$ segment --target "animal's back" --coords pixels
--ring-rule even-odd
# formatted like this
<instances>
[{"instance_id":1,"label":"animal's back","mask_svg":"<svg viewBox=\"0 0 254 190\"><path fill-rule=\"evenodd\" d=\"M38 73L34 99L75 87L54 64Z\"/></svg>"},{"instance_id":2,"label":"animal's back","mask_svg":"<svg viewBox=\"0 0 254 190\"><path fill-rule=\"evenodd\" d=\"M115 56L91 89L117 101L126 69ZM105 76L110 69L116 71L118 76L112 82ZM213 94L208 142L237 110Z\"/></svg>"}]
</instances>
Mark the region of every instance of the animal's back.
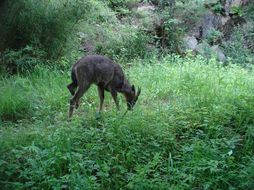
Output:
<instances>
[{"instance_id":1,"label":"animal's back","mask_svg":"<svg viewBox=\"0 0 254 190\"><path fill-rule=\"evenodd\" d=\"M110 59L108 57L100 55L89 55L82 58L76 63L74 65L72 70L82 81L85 77L85 79L92 83L98 84L102 84L106 85L108 83L113 79L115 72L118 72L123 74L121 67Z\"/></svg>"}]
</instances>

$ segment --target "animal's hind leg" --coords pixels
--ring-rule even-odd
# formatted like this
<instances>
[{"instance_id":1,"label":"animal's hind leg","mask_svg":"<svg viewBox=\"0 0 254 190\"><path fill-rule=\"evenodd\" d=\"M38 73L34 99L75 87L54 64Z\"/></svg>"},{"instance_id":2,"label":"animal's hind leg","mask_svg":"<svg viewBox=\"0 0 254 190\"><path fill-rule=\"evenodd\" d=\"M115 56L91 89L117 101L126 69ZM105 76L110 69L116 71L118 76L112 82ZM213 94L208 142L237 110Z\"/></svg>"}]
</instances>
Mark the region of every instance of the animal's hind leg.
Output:
<instances>
[{"instance_id":1,"label":"animal's hind leg","mask_svg":"<svg viewBox=\"0 0 254 190\"><path fill-rule=\"evenodd\" d=\"M82 96L88 89L91 86L89 85L82 85L84 86L79 86L77 91L74 95L73 97L70 101L69 116L69 118L71 118L75 107L78 108L79 104L78 106L79 100Z\"/></svg>"},{"instance_id":2,"label":"animal's hind leg","mask_svg":"<svg viewBox=\"0 0 254 190\"><path fill-rule=\"evenodd\" d=\"M69 90L72 95L73 96L74 96L76 88L77 88L77 86L73 81L71 84L67 85L68 90Z\"/></svg>"},{"instance_id":3,"label":"animal's hind leg","mask_svg":"<svg viewBox=\"0 0 254 190\"><path fill-rule=\"evenodd\" d=\"M101 112L103 106L104 98L104 88L100 86L98 86L98 92L100 100L99 112Z\"/></svg>"}]
</instances>

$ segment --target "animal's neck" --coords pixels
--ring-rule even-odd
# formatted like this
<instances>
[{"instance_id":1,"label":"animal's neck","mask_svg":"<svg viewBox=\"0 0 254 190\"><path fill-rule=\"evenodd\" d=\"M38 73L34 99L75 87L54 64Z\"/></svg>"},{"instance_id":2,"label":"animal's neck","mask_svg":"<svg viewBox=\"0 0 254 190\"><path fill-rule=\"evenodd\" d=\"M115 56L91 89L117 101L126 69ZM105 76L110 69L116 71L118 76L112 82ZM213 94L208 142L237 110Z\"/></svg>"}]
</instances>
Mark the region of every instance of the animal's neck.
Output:
<instances>
[{"instance_id":1,"label":"animal's neck","mask_svg":"<svg viewBox=\"0 0 254 190\"><path fill-rule=\"evenodd\" d=\"M129 101L133 98L133 94L131 85L127 84L125 84L124 91L122 92L125 97L126 100Z\"/></svg>"},{"instance_id":2,"label":"animal's neck","mask_svg":"<svg viewBox=\"0 0 254 190\"><path fill-rule=\"evenodd\" d=\"M131 93L131 86L127 80L125 80L122 86L121 91L125 96L128 95L132 94Z\"/></svg>"}]
</instances>

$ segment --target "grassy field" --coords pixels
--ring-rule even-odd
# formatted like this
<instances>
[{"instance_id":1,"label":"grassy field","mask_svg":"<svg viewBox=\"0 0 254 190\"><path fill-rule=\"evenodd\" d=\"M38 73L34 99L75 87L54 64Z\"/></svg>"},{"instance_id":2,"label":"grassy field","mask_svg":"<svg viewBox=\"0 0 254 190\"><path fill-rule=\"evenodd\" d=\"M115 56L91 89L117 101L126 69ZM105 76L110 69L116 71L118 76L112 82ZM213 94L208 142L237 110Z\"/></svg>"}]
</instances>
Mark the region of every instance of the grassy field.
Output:
<instances>
[{"instance_id":1,"label":"grassy field","mask_svg":"<svg viewBox=\"0 0 254 190\"><path fill-rule=\"evenodd\" d=\"M101 118L96 119L96 110L99 104L96 87L90 88L83 98L81 107L74 114L74 118L69 122L67 118L70 95L66 87L70 80L69 73L55 69L38 67L31 73L27 75L17 75L12 77L2 76L0 82L0 114L1 118L0 137L0 187L4 189L133 189L137 190L160 189L254 189L254 72L234 65L222 67L213 60L207 61L200 58L181 58L173 56L164 58L159 61L155 59L134 61L129 69L125 69L125 73L132 83L143 88L142 92L133 112L128 112L126 116L122 117L127 107L122 96L120 101L121 109L118 113L110 96L106 94L105 106Z\"/></svg>"}]
</instances>

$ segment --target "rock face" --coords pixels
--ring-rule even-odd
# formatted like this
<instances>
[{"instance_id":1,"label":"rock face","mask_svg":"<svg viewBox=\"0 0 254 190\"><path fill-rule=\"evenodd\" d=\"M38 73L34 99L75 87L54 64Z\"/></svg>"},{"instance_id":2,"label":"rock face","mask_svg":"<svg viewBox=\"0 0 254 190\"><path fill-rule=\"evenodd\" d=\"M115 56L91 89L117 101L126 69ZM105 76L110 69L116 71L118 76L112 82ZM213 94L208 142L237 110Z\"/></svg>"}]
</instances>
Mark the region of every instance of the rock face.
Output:
<instances>
[{"instance_id":1,"label":"rock face","mask_svg":"<svg viewBox=\"0 0 254 190\"><path fill-rule=\"evenodd\" d=\"M204 38L208 37L210 31L213 29L217 30L222 27L222 23L221 16L216 15L210 11L204 16L201 26L199 28L199 33L200 31L199 36L200 34L199 38Z\"/></svg>"},{"instance_id":2,"label":"rock face","mask_svg":"<svg viewBox=\"0 0 254 190\"><path fill-rule=\"evenodd\" d=\"M223 6L222 13L220 14L212 12L214 11L209 10L204 16L202 20L200 25L197 27L198 29L198 33L196 28L196 32L198 38L205 38L209 35L209 31L213 29L222 31L226 37L227 36L231 33L233 26L244 22L244 20L239 18L234 18L232 17L234 13L232 12L232 8L235 7L240 7L247 4L249 0L226 0L224 5ZM209 1L209 4L206 6L209 7L216 5L220 2L217 0L213 0L215 1Z\"/></svg>"},{"instance_id":3,"label":"rock face","mask_svg":"<svg viewBox=\"0 0 254 190\"><path fill-rule=\"evenodd\" d=\"M222 50L220 49L219 44L223 37L223 41L229 39L233 29L236 25L244 23L244 19L231 10L235 7L240 7L248 4L251 0L224 0L223 5L220 0L207 0L204 5L208 9L207 13L203 17L200 23L197 24L192 31L190 31L188 36L183 39L183 43L184 45L182 49L184 51L191 50L196 53L200 54L206 57L210 57L213 55L215 55L219 61L223 62L226 61L226 57ZM219 6L217 5L221 5L221 12L214 12L214 6ZM219 38L219 40L210 40L216 43L208 43L210 38Z\"/></svg>"}]
</instances>

